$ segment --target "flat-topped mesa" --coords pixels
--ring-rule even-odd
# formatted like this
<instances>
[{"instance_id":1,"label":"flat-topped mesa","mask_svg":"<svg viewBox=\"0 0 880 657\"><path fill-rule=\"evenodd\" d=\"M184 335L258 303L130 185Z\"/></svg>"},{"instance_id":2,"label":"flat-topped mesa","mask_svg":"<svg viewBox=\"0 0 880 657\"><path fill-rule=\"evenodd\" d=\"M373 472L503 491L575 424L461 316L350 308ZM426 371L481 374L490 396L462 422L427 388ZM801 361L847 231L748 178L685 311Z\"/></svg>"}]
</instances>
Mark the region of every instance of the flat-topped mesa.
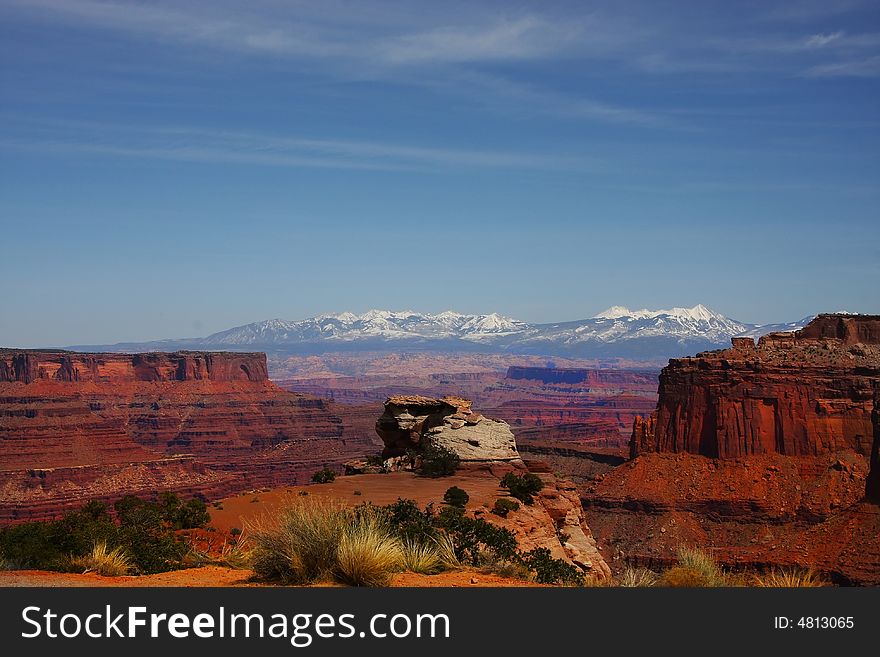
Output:
<instances>
[{"instance_id":1,"label":"flat-topped mesa","mask_svg":"<svg viewBox=\"0 0 880 657\"><path fill-rule=\"evenodd\" d=\"M266 355L262 353L192 352L116 354L112 353L81 353L62 351L16 350L2 349L0 353L0 382L17 382L27 384L45 381L107 383L149 381L177 381L268 382Z\"/></svg>"},{"instance_id":2,"label":"flat-topped mesa","mask_svg":"<svg viewBox=\"0 0 880 657\"><path fill-rule=\"evenodd\" d=\"M791 456L814 456L849 449L866 456L872 449L873 435L874 388L880 380L880 316L827 314L819 316L799 332L767 334L756 343L750 338L733 338L730 349L700 353L696 357L672 359L660 375L658 404L652 422L636 421L631 441L631 455L653 452L682 452L724 458L773 453Z\"/></svg>"},{"instance_id":3,"label":"flat-topped mesa","mask_svg":"<svg viewBox=\"0 0 880 657\"><path fill-rule=\"evenodd\" d=\"M454 397L435 398L399 395L388 398L385 403L384 412L376 422L376 430L386 446L382 455L386 458L405 455L410 450L418 452L429 444L443 447L456 453L462 462L472 462L521 461L514 437L507 423L487 418L471 410L471 400Z\"/></svg>"},{"instance_id":4,"label":"flat-topped mesa","mask_svg":"<svg viewBox=\"0 0 880 657\"><path fill-rule=\"evenodd\" d=\"M52 516L94 498L111 502L127 494L152 495L164 490L215 497L250 489L293 484L304 480L321 467L338 467L353 456L375 448L375 439L361 435L343 436L344 424L328 401L285 391L268 380L264 353L187 352L130 354L82 353L55 351L0 350L0 523Z\"/></svg>"}]
</instances>

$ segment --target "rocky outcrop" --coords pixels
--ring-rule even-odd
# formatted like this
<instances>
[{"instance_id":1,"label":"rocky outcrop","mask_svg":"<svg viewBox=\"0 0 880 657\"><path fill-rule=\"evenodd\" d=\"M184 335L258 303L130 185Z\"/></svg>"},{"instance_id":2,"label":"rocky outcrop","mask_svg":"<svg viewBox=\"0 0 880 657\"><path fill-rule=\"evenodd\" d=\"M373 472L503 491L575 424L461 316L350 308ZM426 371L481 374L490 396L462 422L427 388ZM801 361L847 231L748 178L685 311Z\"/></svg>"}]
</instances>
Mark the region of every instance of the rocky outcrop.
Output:
<instances>
[{"instance_id":1,"label":"rocky outcrop","mask_svg":"<svg viewBox=\"0 0 880 657\"><path fill-rule=\"evenodd\" d=\"M684 452L722 458L733 458L756 454L780 454L790 456L815 456L848 449L867 456L873 441L873 389L880 376L880 316L820 315L800 332L770 334L761 338L756 346L749 338L736 338L731 349L700 354L692 358L673 359L660 375L659 398L653 430L645 423L635 423L631 444L632 455L654 452Z\"/></svg>"},{"instance_id":2,"label":"rocky outcrop","mask_svg":"<svg viewBox=\"0 0 880 657\"><path fill-rule=\"evenodd\" d=\"M47 517L91 499L113 500L127 493L151 494L164 489L215 497L253 488L290 484L305 479L325 465L340 468L345 459L374 450L374 440L361 435L343 436L345 425L329 402L281 390L266 378L265 355L228 353L77 354L66 352L18 352L6 350L0 354L0 521Z\"/></svg>"},{"instance_id":3,"label":"rocky outcrop","mask_svg":"<svg viewBox=\"0 0 880 657\"><path fill-rule=\"evenodd\" d=\"M404 456L409 450L419 451L429 444L443 447L456 453L463 462L520 461L513 433L505 422L489 419L471 410L471 401L456 397L445 397L440 399L418 396L391 396L385 403L384 412L376 424L376 430L385 445L384 457Z\"/></svg>"}]
</instances>

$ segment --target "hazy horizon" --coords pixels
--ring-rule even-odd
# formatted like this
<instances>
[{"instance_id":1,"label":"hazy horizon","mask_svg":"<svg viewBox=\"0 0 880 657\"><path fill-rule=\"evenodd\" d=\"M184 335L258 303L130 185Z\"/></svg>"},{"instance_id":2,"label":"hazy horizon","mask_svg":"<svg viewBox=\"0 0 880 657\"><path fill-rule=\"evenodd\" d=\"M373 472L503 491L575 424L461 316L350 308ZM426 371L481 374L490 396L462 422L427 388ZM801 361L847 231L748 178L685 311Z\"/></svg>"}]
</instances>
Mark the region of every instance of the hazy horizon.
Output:
<instances>
[{"instance_id":1,"label":"hazy horizon","mask_svg":"<svg viewBox=\"0 0 880 657\"><path fill-rule=\"evenodd\" d=\"M649 2L443 3L329 0L319 3L89 0L0 0L0 118L0 205L4 246L0 260L0 347L48 347L198 337L269 318L295 319L371 308L501 314L536 324L584 319L614 305L652 309L704 305L733 319L754 324L790 322L822 311L880 312L880 129L880 16L871 2Z\"/></svg>"}]
</instances>

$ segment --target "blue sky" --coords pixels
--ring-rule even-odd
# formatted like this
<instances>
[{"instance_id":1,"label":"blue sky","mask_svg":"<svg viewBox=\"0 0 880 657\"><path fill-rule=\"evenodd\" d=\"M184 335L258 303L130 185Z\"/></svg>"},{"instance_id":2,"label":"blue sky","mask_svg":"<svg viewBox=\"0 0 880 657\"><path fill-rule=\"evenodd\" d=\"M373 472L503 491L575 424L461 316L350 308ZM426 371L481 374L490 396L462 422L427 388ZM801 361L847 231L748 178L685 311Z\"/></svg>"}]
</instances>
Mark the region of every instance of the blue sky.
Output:
<instances>
[{"instance_id":1,"label":"blue sky","mask_svg":"<svg viewBox=\"0 0 880 657\"><path fill-rule=\"evenodd\" d=\"M880 313L880 13L875 2L357 2L0 0L0 216L2 220L0 344L15 346L67 345L201 335L264 318L298 319L324 312L378 308L504 313L530 322L585 318L611 305L662 307L702 304L746 322L788 321L829 309Z\"/></svg>"}]
</instances>

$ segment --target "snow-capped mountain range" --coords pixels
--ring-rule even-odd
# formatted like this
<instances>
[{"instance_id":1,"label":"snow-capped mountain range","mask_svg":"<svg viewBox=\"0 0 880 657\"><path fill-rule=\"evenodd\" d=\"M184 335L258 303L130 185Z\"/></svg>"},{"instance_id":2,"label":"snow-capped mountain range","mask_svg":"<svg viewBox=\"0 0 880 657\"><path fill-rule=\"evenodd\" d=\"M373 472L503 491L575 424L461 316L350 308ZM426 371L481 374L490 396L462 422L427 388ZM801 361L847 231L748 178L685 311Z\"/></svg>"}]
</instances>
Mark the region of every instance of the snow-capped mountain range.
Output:
<instances>
[{"instance_id":1,"label":"snow-capped mountain range","mask_svg":"<svg viewBox=\"0 0 880 657\"><path fill-rule=\"evenodd\" d=\"M546 324L532 324L498 314L465 314L449 311L434 314L411 311L371 310L362 314L346 312L293 321L275 319L252 323L213 334L207 337L73 348L118 351L192 349L261 350L276 353L303 353L344 350L409 349L444 351L497 352L582 357L662 358L694 353L698 351L729 346L731 337L739 335L757 336L773 331L790 331L804 326L812 317L786 324L753 325L731 319L702 305L689 308L674 308L662 310L633 310L620 306L614 306L588 319Z\"/></svg>"}]
</instances>

